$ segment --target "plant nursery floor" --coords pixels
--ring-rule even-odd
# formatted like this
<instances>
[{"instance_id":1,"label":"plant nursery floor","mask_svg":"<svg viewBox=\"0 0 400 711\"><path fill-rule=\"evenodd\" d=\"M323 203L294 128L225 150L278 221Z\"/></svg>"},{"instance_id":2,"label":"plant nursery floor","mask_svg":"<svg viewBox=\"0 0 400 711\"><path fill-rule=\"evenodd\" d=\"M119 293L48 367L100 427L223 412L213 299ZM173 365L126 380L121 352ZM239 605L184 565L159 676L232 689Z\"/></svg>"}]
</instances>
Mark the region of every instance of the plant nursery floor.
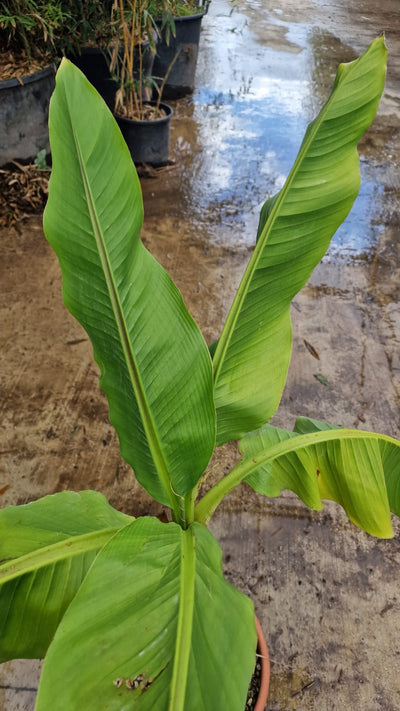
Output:
<instances>
[{"instance_id":1,"label":"plant nursery floor","mask_svg":"<svg viewBox=\"0 0 400 711\"><path fill-rule=\"evenodd\" d=\"M351 214L332 241L331 248L293 304L293 357L287 387L274 422L290 428L298 414L362 429L374 429L400 438L400 239L399 220L400 90L400 9L397 0L365 1L347 0L236 0L213 0L202 30L195 94L175 103L170 152L173 164L142 179L145 208L144 243L169 271L209 343L216 338L254 243L260 206L280 188L294 159L306 126L328 96L338 62L354 59L374 37L385 31L389 54L388 81L378 117L360 145L362 189ZM400 707L400 525L395 521L395 538L386 542L370 538L351 525L337 506L328 504L321 513L311 513L292 495L266 501L244 486L222 504L210 526L223 547L226 577L252 598L269 644L273 672L268 707L269 711L397 711ZM105 398L98 387L98 375L87 336L62 306L59 266L43 235L39 216L20 223L20 230L1 230L0 506L22 503L59 490L92 488L103 492L114 506L136 515L160 511L136 483L130 469L120 458L116 436L108 421ZM17 661L0 667L0 711L33 711L40 663ZM212 474L230 467L236 456L234 447L225 447L210 465Z\"/></svg>"}]
</instances>

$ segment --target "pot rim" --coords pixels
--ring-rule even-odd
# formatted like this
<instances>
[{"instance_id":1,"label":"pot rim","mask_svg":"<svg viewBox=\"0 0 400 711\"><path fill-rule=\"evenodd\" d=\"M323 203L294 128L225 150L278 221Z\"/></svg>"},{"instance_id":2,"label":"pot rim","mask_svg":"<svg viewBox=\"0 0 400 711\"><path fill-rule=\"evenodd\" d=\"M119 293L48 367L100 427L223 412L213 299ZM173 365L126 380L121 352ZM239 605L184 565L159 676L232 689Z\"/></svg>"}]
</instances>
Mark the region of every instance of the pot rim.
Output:
<instances>
[{"instance_id":1,"label":"pot rim","mask_svg":"<svg viewBox=\"0 0 400 711\"><path fill-rule=\"evenodd\" d=\"M20 80L16 78L5 79L0 81L0 89L6 89L14 87L21 87L24 85L34 82L52 74L55 74L56 68L54 63L52 63L43 68L32 73L21 77Z\"/></svg>"},{"instance_id":2,"label":"pot rim","mask_svg":"<svg viewBox=\"0 0 400 711\"><path fill-rule=\"evenodd\" d=\"M260 623L256 615L255 617L255 624L257 633L258 649L258 653L257 653L261 660L261 680L259 693L256 704L253 711L264 711L267 701L270 678L270 660L266 640Z\"/></svg>"},{"instance_id":3,"label":"pot rim","mask_svg":"<svg viewBox=\"0 0 400 711\"><path fill-rule=\"evenodd\" d=\"M120 116L118 114L112 113L118 122L125 122L140 126L145 125L151 124L155 124L169 121L174 113L172 107L168 104L161 102L159 106L166 111L167 115L163 117L155 119L149 120L138 120ZM153 101L147 101L143 104L151 105L155 106L157 102Z\"/></svg>"},{"instance_id":4,"label":"pot rim","mask_svg":"<svg viewBox=\"0 0 400 711\"><path fill-rule=\"evenodd\" d=\"M173 17L175 23L184 21L193 20L204 17L205 13L207 12L200 12L202 13L197 13L192 15L174 16L174 19ZM158 24L162 24L162 19L161 17L159 18L155 18L155 22Z\"/></svg>"}]
</instances>

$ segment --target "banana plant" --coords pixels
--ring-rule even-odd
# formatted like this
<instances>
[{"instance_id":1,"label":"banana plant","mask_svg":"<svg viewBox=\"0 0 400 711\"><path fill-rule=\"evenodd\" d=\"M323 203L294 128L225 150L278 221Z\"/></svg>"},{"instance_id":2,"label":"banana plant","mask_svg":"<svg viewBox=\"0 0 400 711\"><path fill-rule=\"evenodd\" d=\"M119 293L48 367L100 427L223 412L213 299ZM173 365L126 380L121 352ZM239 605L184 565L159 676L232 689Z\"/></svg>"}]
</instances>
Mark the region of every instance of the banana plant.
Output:
<instances>
[{"instance_id":1,"label":"banana plant","mask_svg":"<svg viewBox=\"0 0 400 711\"><path fill-rule=\"evenodd\" d=\"M253 603L223 579L220 547L206 526L225 495L243 482L264 496L275 497L284 489L293 490L310 509L321 509L324 498L340 503L353 523L376 537L392 537L391 512L400 515L400 442L384 435L338 427L299 417L292 432L268 425L280 402L292 350L289 305L327 249L333 234L349 212L359 190L360 177L357 144L376 113L384 83L386 63L385 41L378 37L358 60L339 66L330 98L309 127L283 189L262 208L257 242L217 343L209 348L171 279L140 241L143 209L139 180L120 131L100 97L75 66L62 60L50 109L50 133L53 167L43 229L62 266L64 304L88 332L101 373L100 384L108 399L110 420L117 431L122 454L147 492L170 511L169 524L150 517L136 519L113 509L102 495L93 491L59 493L22 506L0 511L0 660L45 657L35 711L107 710L208 711L215 709L243 710L255 660L256 640ZM238 438L242 459L200 499L200 485L215 446Z\"/></svg>"}]
</instances>

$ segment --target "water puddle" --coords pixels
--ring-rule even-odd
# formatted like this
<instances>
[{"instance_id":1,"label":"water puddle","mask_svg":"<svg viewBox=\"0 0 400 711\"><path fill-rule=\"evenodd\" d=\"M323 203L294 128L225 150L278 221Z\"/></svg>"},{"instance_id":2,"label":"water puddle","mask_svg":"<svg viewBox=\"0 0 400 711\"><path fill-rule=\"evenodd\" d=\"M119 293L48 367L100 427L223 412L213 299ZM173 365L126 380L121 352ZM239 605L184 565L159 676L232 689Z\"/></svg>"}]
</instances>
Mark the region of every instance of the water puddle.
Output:
<instances>
[{"instance_id":1,"label":"water puddle","mask_svg":"<svg viewBox=\"0 0 400 711\"><path fill-rule=\"evenodd\" d=\"M265 9L265 4L259 0L250 0L232 5L226 0L213 0L208 15L204 18L197 75L197 88L192 100L190 151L178 199L200 227L206 228L210 241L231 248L253 246L258 222L259 211L264 201L281 188L296 156L307 125L328 97L338 62L351 60L356 56L354 50L323 29L315 27L299 13L297 22L286 16L280 8ZM351 260L360 256L371 256L380 238L388 211L395 198L382 182L381 161L388 159L383 150L385 139L384 131L379 145L361 149L362 188L352 212L333 238L327 258Z\"/></svg>"}]
</instances>

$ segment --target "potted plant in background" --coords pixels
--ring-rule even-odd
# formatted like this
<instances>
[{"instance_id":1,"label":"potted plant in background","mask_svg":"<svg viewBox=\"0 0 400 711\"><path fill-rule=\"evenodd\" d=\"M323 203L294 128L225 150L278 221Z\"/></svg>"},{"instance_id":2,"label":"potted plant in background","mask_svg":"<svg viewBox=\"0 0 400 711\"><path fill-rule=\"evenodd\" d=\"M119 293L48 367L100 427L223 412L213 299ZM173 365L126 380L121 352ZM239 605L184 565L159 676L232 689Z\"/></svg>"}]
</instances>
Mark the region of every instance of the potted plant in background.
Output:
<instances>
[{"instance_id":1,"label":"potted plant in background","mask_svg":"<svg viewBox=\"0 0 400 711\"><path fill-rule=\"evenodd\" d=\"M114 29L114 37L111 50L110 71L118 86L115 96L114 114L129 148L134 163L147 163L151 165L161 165L168 162L170 121L173 112L171 107L161 102L162 86L158 91L157 101L150 101L154 85L152 73L157 38L153 24L153 19L147 8L147 0L115 0L112 10L112 25Z\"/></svg>"},{"instance_id":2,"label":"potted plant in background","mask_svg":"<svg viewBox=\"0 0 400 711\"><path fill-rule=\"evenodd\" d=\"M0 3L0 165L4 165L13 160L25 161L31 159L43 148L49 150L47 120L49 99L54 88L56 46L56 37L60 28L70 17L60 2L50 3L39 0L8 0Z\"/></svg>"},{"instance_id":3,"label":"potted plant in background","mask_svg":"<svg viewBox=\"0 0 400 711\"><path fill-rule=\"evenodd\" d=\"M177 59L172 70L164 84L163 93L165 98L175 99L193 93L202 19L207 12L210 0L149 0L149 10L154 18L160 34L154 65L154 75L160 78L164 78L171 63L177 54Z\"/></svg>"},{"instance_id":4,"label":"potted plant in background","mask_svg":"<svg viewBox=\"0 0 400 711\"><path fill-rule=\"evenodd\" d=\"M175 711L244 710L256 645L253 604L223 579L220 547L206 526L223 497L243 481L265 496L277 496L283 488L294 491L311 509L322 509L322 498L340 502L351 521L374 536L391 537L391 511L400 516L400 442L384 435L340 428L305 418L297 419L293 432L266 425L278 406L287 373L291 347L290 302L324 254L332 236L350 210L359 188L358 142L375 115L384 82L387 49L379 37L359 60L340 66L330 98L306 132L299 154L280 193L266 203L261 213L257 243L217 343L208 348L173 282L140 241L143 208L138 178L120 132L99 96L78 70L65 60L59 71L50 113L53 168L44 224L46 234L62 265L64 303L89 333L122 453L149 494L171 512L169 524L152 517L135 518L114 510L98 492L62 492L20 507L10 507L0 512L0 636L0 659L45 657L36 706L37 711L96 711L100 708ZM204 494L204 472L215 446L238 438L242 459Z\"/></svg>"},{"instance_id":5,"label":"potted plant in background","mask_svg":"<svg viewBox=\"0 0 400 711\"><path fill-rule=\"evenodd\" d=\"M11 0L0 2L0 33L1 79L7 79L16 76L22 77L44 68L53 63L67 28L70 28L74 18L68 3L64 0L59 0L53 3L48 3L41 0Z\"/></svg>"},{"instance_id":6,"label":"potted plant in background","mask_svg":"<svg viewBox=\"0 0 400 711\"><path fill-rule=\"evenodd\" d=\"M110 16L112 0L89 0L83 3L72 0L59 0L50 3L43 0L11 0L0 4L0 166L15 159L24 162L35 157L39 151L45 149L49 153L48 132L48 104L53 90L56 65L65 53L78 65L103 96L110 93L111 79L103 51L110 41ZM115 87L112 96L114 101Z\"/></svg>"},{"instance_id":7,"label":"potted plant in background","mask_svg":"<svg viewBox=\"0 0 400 711\"><path fill-rule=\"evenodd\" d=\"M71 23L64 33L61 53L66 55L85 75L100 94L111 111L115 101L115 95L118 85L112 79L109 66L109 55L108 48L113 39L113 27L110 20L114 0L88 0L84 3L73 0L63 0L63 4L68 10L71 16Z\"/></svg>"}]
</instances>

